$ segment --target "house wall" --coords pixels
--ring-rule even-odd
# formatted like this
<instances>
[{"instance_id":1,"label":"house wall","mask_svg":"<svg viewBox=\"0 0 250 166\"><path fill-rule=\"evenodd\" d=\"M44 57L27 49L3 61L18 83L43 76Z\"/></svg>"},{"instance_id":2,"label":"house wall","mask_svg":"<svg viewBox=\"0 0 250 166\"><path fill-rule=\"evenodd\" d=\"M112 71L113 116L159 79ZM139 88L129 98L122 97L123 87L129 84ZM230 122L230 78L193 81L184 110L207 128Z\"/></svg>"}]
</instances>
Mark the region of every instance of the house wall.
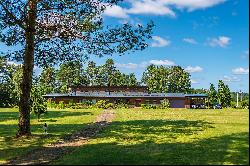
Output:
<instances>
[{"instance_id":1,"label":"house wall","mask_svg":"<svg viewBox=\"0 0 250 166\"><path fill-rule=\"evenodd\" d=\"M54 101L57 103L61 102L59 101L64 101L64 103L68 104L70 100L73 100L73 102L78 103L83 101L84 100L88 100L92 101L93 100L97 101L100 100L108 100L113 103L119 102L117 101L120 100L124 102L128 102L128 104L134 106L138 107L142 104L153 104L157 105L161 104L161 100L165 99L163 98L165 97L154 98L140 97L128 98L130 97L124 98L116 98L94 97L86 97L68 96L64 96L66 97L61 97L49 98L49 100ZM184 99L186 98L178 98L174 97L176 98L167 98L170 102L170 107L173 108L185 108L187 103L189 103Z\"/></svg>"},{"instance_id":2,"label":"house wall","mask_svg":"<svg viewBox=\"0 0 250 166\"><path fill-rule=\"evenodd\" d=\"M189 108L187 109L191 108L191 99L187 97L185 99L185 108Z\"/></svg>"}]
</instances>

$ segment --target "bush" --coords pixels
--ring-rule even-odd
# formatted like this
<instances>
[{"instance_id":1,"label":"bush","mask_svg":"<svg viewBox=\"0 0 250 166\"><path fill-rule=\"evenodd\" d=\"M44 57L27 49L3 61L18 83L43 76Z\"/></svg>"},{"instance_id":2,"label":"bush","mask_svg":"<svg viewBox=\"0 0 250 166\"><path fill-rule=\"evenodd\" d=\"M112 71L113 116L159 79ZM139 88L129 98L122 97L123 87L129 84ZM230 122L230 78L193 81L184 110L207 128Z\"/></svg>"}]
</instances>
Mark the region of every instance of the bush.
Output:
<instances>
[{"instance_id":1,"label":"bush","mask_svg":"<svg viewBox=\"0 0 250 166\"><path fill-rule=\"evenodd\" d=\"M157 109L157 106L156 105L148 104L141 104L141 107L144 109Z\"/></svg>"},{"instance_id":2,"label":"bush","mask_svg":"<svg viewBox=\"0 0 250 166\"><path fill-rule=\"evenodd\" d=\"M65 109L65 106L64 101L60 101L57 107L57 108L61 109Z\"/></svg>"},{"instance_id":3,"label":"bush","mask_svg":"<svg viewBox=\"0 0 250 166\"><path fill-rule=\"evenodd\" d=\"M235 101L232 101L231 104L231 108L236 108L237 104Z\"/></svg>"},{"instance_id":4,"label":"bush","mask_svg":"<svg viewBox=\"0 0 250 166\"><path fill-rule=\"evenodd\" d=\"M72 108L70 107L75 106L75 104L73 100L71 99L68 104L68 108Z\"/></svg>"},{"instance_id":5,"label":"bush","mask_svg":"<svg viewBox=\"0 0 250 166\"><path fill-rule=\"evenodd\" d=\"M114 104L112 103L107 103L107 101L105 100L99 100L94 106L95 108L110 109L115 108Z\"/></svg>"},{"instance_id":6,"label":"bush","mask_svg":"<svg viewBox=\"0 0 250 166\"><path fill-rule=\"evenodd\" d=\"M104 108L105 109L110 109L114 108L114 104L112 103L107 103Z\"/></svg>"},{"instance_id":7,"label":"bush","mask_svg":"<svg viewBox=\"0 0 250 166\"><path fill-rule=\"evenodd\" d=\"M170 108L170 103L168 99L164 99L162 103L160 104L162 105L158 105L158 106L154 104L141 104L141 107L144 109L165 109Z\"/></svg>"},{"instance_id":8,"label":"bush","mask_svg":"<svg viewBox=\"0 0 250 166\"><path fill-rule=\"evenodd\" d=\"M117 105L116 103L114 107L117 109L128 108L129 108L128 104L122 103L118 103Z\"/></svg>"},{"instance_id":9,"label":"bush","mask_svg":"<svg viewBox=\"0 0 250 166\"><path fill-rule=\"evenodd\" d=\"M50 101L47 103L47 107L50 108L57 108L57 103L56 105L55 101Z\"/></svg>"},{"instance_id":10,"label":"bush","mask_svg":"<svg viewBox=\"0 0 250 166\"><path fill-rule=\"evenodd\" d=\"M106 105L106 100L99 100L95 105L96 108L101 108L105 109Z\"/></svg>"},{"instance_id":11,"label":"bush","mask_svg":"<svg viewBox=\"0 0 250 166\"><path fill-rule=\"evenodd\" d=\"M46 113L47 109L46 103L34 103L32 109L37 116L39 122L40 116L40 115Z\"/></svg>"},{"instance_id":12,"label":"bush","mask_svg":"<svg viewBox=\"0 0 250 166\"><path fill-rule=\"evenodd\" d=\"M93 102L89 100L86 101L82 103L88 106L94 105L93 104Z\"/></svg>"},{"instance_id":13,"label":"bush","mask_svg":"<svg viewBox=\"0 0 250 166\"><path fill-rule=\"evenodd\" d=\"M161 109L165 109L170 108L170 103L168 99L164 99L159 108Z\"/></svg>"},{"instance_id":14,"label":"bush","mask_svg":"<svg viewBox=\"0 0 250 166\"><path fill-rule=\"evenodd\" d=\"M247 109L249 108L249 101L247 100L245 100L241 102L241 104L242 108Z\"/></svg>"}]
</instances>

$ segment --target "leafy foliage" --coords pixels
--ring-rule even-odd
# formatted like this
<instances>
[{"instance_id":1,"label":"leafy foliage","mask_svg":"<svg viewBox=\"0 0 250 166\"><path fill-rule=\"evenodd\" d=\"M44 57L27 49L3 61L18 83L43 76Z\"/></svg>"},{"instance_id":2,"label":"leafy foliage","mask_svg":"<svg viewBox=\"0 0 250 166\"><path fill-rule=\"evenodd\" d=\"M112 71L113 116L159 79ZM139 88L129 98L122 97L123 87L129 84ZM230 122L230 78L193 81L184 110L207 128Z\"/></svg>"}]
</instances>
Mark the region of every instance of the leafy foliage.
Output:
<instances>
[{"instance_id":1,"label":"leafy foliage","mask_svg":"<svg viewBox=\"0 0 250 166\"><path fill-rule=\"evenodd\" d=\"M209 98L209 103L211 107L213 104L218 102L218 97L217 92L215 88L214 84L210 84L209 93L208 92Z\"/></svg>"},{"instance_id":2,"label":"leafy foliage","mask_svg":"<svg viewBox=\"0 0 250 166\"><path fill-rule=\"evenodd\" d=\"M19 128L17 136L30 135L30 117L29 113L31 109L30 95L32 87L32 78L34 66L46 67L60 64L66 61L73 61L78 60L82 62L87 59L90 55L96 55L100 57L107 55L117 54L122 55L127 52L145 49L148 45L146 40L151 38L152 30L155 25L151 22L145 26L125 24L116 27L104 26L102 15L106 8L117 4L119 0L64 0L60 1L48 0L44 1L30 0L4 0L0 2L0 40L9 46L19 46L17 50L5 53L7 57L23 64L23 78L21 84L20 107Z\"/></svg>"},{"instance_id":3,"label":"leafy foliage","mask_svg":"<svg viewBox=\"0 0 250 166\"><path fill-rule=\"evenodd\" d=\"M218 87L218 99L220 103L222 106L223 107L229 107L231 104L231 99L232 101L231 96L230 90L229 88L227 84L226 86L222 80L219 80Z\"/></svg>"},{"instance_id":4,"label":"leafy foliage","mask_svg":"<svg viewBox=\"0 0 250 166\"><path fill-rule=\"evenodd\" d=\"M148 86L150 92L157 92L162 93L160 92L171 93L182 93L187 92L189 91L191 87L190 74L183 69L179 66L166 67L162 66L158 66L151 64L153 65L148 66L145 72L143 73L142 82Z\"/></svg>"},{"instance_id":5,"label":"leafy foliage","mask_svg":"<svg viewBox=\"0 0 250 166\"><path fill-rule=\"evenodd\" d=\"M162 102L160 107L163 109L171 108L170 107L170 101L168 99L164 99Z\"/></svg>"},{"instance_id":6,"label":"leafy foliage","mask_svg":"<svg viewBox=\"0 0 250 166\"><path fill-rule=\"evenodd\" d=\"M20 83L22 79L22 69L21 65L16 65L18 64L8 62L7 59L4 58L0 56L0 100L0 107L11 107L19 104L20 92Z\"/></svg>"},{"instance_id":7,"label":"leafy foliage","mask_svg":"<svg viewBox=\"0 0 250 166\"><path fill-rule=\"evenodd\" d=\"M40 118L41 114L42 114L46 113L47 109L47 101L46 99L42 97L43 91L39 88L40 87L34 86L32 90L32 94L31 98L32 102L32 111L37 115L38 121Z\"/></svg>"}]
</instances>

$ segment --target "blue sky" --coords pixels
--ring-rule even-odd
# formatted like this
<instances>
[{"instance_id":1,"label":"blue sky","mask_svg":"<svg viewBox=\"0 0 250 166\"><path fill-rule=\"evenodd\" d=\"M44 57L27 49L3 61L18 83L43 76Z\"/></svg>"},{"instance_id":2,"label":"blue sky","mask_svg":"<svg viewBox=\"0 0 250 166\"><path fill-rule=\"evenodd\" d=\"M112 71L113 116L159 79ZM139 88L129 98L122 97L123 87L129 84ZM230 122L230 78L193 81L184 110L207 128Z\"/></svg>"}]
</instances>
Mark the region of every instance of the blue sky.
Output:
<instances>
[{"instance_id":1,"label":"blue sky","mask_svg":"<svg viewBox=\"0 0 250 166\"><path fill-rule=\"evenodd\" d=\"M128 0L118 6L109 9L105 14L105 22L111 24L119 24L123 22L129 22L133 24L145 24L152 19L156 25L153 34L154 38L150 42L150 46L145 50L122 56L112 56L120 70L127 73L134 72L139 79L147 64L162 64L166 66L173 65L181 65L186 71L190 72L192 80L192 87L197 88L209 88L209 83L213 83L217 85L219 79L223 79L225 83L229 85L232 91L236 91L241 90L247 92L249 91L249 14L249 0L140 0L132 1ZM109 57L99 58L91 58L101 64Z\"/></svg>"},{"instance_id":2,"label":"blue sky","mask_svg":"<svg viewBox=\"0 0 250 166\"><path fill-rule=\"evenodd\" d=\"M219 79L222 79L225 83L229 85L232 91L237 91L241 90L247 92L249 91L249 14L249 0L124 0L124 2L106 10L104 17L105 23L114 25L129 22L132 24L145 24L151 20L153 20L156 26L153 32L153 39L149 42L150 46L146 50L140 51L122 56L108 56L103 58L91 57L90 60L94 60L98 64L103 64L107 58L113 58L117 66L122 72L129 73L135 73L137 78L140 79L147 65L153 64L169 66L174 65L180 65L191 74L192 84L192 88L209 88L210 83L217 85ZM0 44L0 50L8 50L3 44Z\"/></svg>"}]
</instances>

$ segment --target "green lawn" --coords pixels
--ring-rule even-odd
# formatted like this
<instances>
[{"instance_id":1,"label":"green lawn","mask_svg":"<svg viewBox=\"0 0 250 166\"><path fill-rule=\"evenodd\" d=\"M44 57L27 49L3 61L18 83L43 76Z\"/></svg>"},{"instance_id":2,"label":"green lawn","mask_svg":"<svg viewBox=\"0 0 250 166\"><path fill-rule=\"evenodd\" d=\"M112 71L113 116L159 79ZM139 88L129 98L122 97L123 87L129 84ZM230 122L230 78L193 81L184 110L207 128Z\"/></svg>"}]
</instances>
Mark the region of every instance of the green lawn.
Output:
<instances>
[{"instance_id":1,"label":"green lawn","mask_svg":"<svg viewBox=\"0 0 250 166\"><path fill-rule=\"evenodd\" d=\"M75 148L73 152L52 163L55 164L136 164L167 164L171 165L190 164L249 164L249 126L249 110L195 110L181 109L159 110L125 109L115 110L116 116L112 124L85 145ZM42 122L37 122L36 118L32 113L32 133L35 134L31 139L20 139L16 140L14 137L17 129L17 122L18 112L14 109L0 109L0 164L9 159L25 153L30 150L58 140L64 135L68 134L83 127L81 124L86 124L95 120L96 116L100 114L102 110L52 110L42 117ZM42 124L46 121L49 125L49 135L43 135Z\"/></svg>"},{"instance_id":2,"label":"green lawn","mask_svg":"<svg viewBox=\"0 0 250 166\"><path fill-rule=\"evenodd\" d=\"M191 164L194 165L201 164L205 165L210 164L249 164L249 110L188 110L184 109L158 110L150 110L132 109L130 110L116 110L116 118L112 124L103 132L89 142L88 144L75 149L74 153L65 156L53 164L145 164L163 164L178 165L183 164L187 165Z\"/></svg>"},{"instance_id":3,"label":"green lawn","mask_svg":"<svg viewBox=\"0 0 250 166\"><path fill-rule=\"evenodd\" d=\"M29 139L15 139L15 135L17 130L18 116L18 109L13 109L1 108L0 111L0 164L4 162L9 159L25 153L28 151L46 144L54 142L58 140L63 136L71 133L82 128L84 124L90 123L94 121L97 115L101 114L101 110L51 110L46 114L41 116L41 120L42 121L38 122L35 115L31 114L32 133L35 134ZM49 134L44 136L42 127L45 122L49 125L48 130Z\"/></svg>"}]
</instances>

